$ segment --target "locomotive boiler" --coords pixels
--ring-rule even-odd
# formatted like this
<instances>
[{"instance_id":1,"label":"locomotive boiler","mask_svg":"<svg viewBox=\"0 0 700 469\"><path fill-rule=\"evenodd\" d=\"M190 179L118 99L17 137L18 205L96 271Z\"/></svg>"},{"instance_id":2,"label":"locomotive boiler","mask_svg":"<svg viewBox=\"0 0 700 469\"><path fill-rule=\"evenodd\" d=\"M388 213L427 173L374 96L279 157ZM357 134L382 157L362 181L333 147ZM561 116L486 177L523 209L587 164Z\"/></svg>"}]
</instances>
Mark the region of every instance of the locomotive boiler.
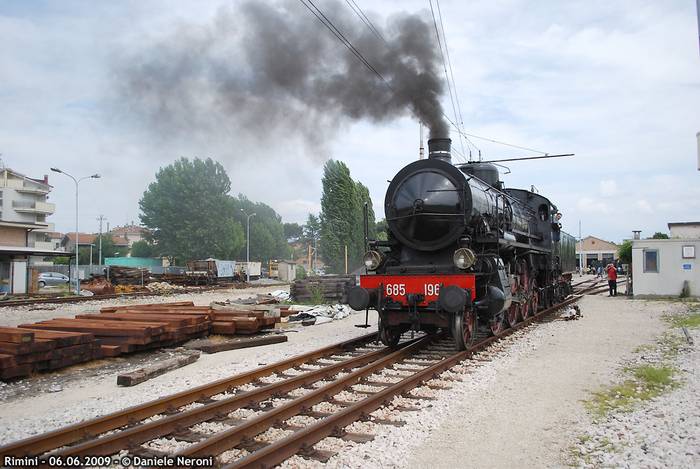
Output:
<instances>
[{"instance_id":1,"label":"locomotive boiler","mask_svg":"<svg viewBox=\"0 0 700 469\"><path fill-rule=\"evenodd\" d=\"M561 230L561 214L549 199L531 190L504 188L495 165L481 162L452 165L450 152L451 142L448 138L429 139L429 158L408 164L391 180L385 198L385 213L388 226L387 241L368 240L364 263L367 274L361 275L360 285L348 290L348 303L355 310L377 309L379 316L379 335L384 344L395 347L403 333L410 330L432 332L441 329L450 330L459 349L467 348L478 334L496 334L565 297L571 290L570 281L575 265L575 239Z\"/></svg>"}]
</instances>

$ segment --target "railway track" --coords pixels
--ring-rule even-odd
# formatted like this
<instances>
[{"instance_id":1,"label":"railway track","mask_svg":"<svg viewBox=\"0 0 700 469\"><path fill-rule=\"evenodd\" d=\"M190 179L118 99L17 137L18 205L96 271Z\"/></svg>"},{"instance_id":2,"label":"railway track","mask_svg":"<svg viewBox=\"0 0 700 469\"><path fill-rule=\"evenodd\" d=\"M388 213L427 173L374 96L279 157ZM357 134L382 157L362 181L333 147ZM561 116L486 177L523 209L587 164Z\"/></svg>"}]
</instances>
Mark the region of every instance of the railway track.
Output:
<instances>
[{"instance_id":1,"label":"railway track","mask_svg":"<svg viewBox=\"0 0 700 469\"><path fill-rule=\"evenodd\" d=\"M43 463L49 456L62 461L84 461L83 457L116 456L118 461L134 463L140 458L153 461L159 458L203 458L204 464L232 468L272 467L295 454L322 460L331 456L312 447L328 435L358 441L370 441L373 435L348 433L343 428L357 421L369 418L370 413L388 404L397 396L407 393L417 386L440 387L430 383L441 373L506 336L579 299L579 294L518 324L499 335L483 339L465 351L456 352L451 340L436 336L423 336L405 341L395 350L373 344L375 333L331 346L118 412L16 442L0 448L0 461L7 456L40 456ZM379 424L396 424L391 421L374 420Z\"/></svg>"}]
</instances>

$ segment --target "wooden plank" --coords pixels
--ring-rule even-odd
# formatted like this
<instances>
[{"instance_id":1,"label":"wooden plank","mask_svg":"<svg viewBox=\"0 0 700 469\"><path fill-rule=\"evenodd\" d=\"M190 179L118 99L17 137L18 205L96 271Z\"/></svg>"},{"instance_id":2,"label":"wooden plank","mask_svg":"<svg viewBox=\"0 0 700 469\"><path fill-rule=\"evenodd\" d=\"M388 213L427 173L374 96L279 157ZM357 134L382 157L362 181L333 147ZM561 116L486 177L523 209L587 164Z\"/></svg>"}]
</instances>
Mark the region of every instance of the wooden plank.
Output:
<instances>
[{"instance_id":1,"label":"wooden plank","mask_svg":"<svg viewBox=\"0 0 700 469\"><path fill-rule=\"evenodd\" d=\"M123 353L124 348L120 345L100 345L100 348L104 357L114 357L118 356Z\"/></svg>"},{"instance_id":2,"label":"wooden plank","mask_svg":"<svg viewBox=\"0 0 700 469\"><path fill-rule=\"evenodd\" d=\"M215 353L223 351L239 349L285 342L289 339L286 335L278 334L280 335L267 335L255 337L234 339L224 342L216 342L209 340L204 340L185 345L185 348L202 351L206 353Z\"/></svg>"},{"instance_id":3,"label":"wooden plank","mask_svg":"<svg viewBox=\"0 0 700 469\"><path fill-rule=\"evenodd\" d=\"M76 315L76 319L119 321L140 322L166 323L180 327L185 327L183 326L194 324L193 318L146 314L110 313L104 313L100 314L84 314Z\"/></svg>"},{"instance_id":4,"label":"wooden plank","mask_svg":"<svg viewBox=\"0 0 700 469\"><path fill-rule=\"evenodd\" d=\"M57 347L76 345L83 343L87 343L94 342L94 336L89 333L63 331L41 330L33 330L35 337L35 339L46 339L53 340L56 344ZM22 329L25 330L32 330L28 329Z\"/></svg>"},{"instance_id":5,"label":"wooden plank","mask_svg":"<svg viewBox=\"0 0 700 469\"><path fill-rule=\"evenodd\" d=\"M231 322L218 322L216 321L211 324L211 333L213 334L234 335L236 332L236 327L235 323Z\"/></svg>"},{"instance_id":6,"label":"wooden plank","mask_svg":"<svg viewBox=\"0 0 700 469\"><path fill-rule=\"evenodd\" d=\"M49 321L33 324L27 324L21 325L22 328L52 330L84 332L88 332L98 336L154 336L161 335L165 329L163 324L153 326L146 323L139 323L133 322L129 323L122 321L117 324L113 321L108 321L98 322L83 320L76 320L69 322L62 320L60 321Z\"/></svg>"},{"instance_id":7,"label":"wooden plank","mask_svg":"<svg viewBox=\"0 0 700 469\"><path fill-rule=\"evenodd\" d=\"M56 343L50 340L36 339L32 342L28 343L22 343L0 342L0 353L15 355L43 352L49 351L56 346Z\"/></svg>"},{"instance_id":8,"label":"wooden plank","mask_svg":"<svg viewBox=\"0 0 700 469\"><path fill-rule=\"evenodd\" d=\"M12 343L23 343L32 342L34 339L34 335L32 331L27 331L16 328L8 327L0 327L0 341Z\"/></svg>"},{"instance_id":9,"label":"wooden plank","mask_svg":"<svg viewBox=\"0 0 700 469\"><path fill-rule=\"evenodd\" d=\"M198 353L191 353L185 356L167 360L152 366L140 368L131 372L123 374L117 376L117 385L122 386L133 386L148 380L172 370L177 369L194 362L198 360L200 354Z\"/></svg>"},{"instance_id":10,"label":"wooden plank","mask_svg":"<svg viewBox=\"0 0 700 469\"><path fill-rule=\"evenodd\" d=\"M151 304L131 305L121 305L109 306L101 308L100 311L109 312L119 309L128 308L132 308L136 307L140 308L159 307L167 307L174 306L172 307L185 306L194 306L194 303L191 301L180 301L176 302L155 303Z\"/></svg>"},{"instance_id":11,"label":"wooden plank","mask_svg":"<svg viewBox=\"0 0 700 469\"><path fill-rule=\"evenodd\" d=\"M15 378L24 377L30 375L32 371L32 365L27 364L25 365L20 365L13 367L8 368L4 368L0 370L0 379L6 380Z\"/></svg>"},{"instance_id":12,"label":"wooden plank","mask_svg":"<svg viewBox=\"0 0 700 469\"><path fill-rule=\"evenodd\" d=\"M17 364L15 360L15 356L10 354L0 354L0 368L7 368L16 366Z\"/></svg>"}]
</instances>

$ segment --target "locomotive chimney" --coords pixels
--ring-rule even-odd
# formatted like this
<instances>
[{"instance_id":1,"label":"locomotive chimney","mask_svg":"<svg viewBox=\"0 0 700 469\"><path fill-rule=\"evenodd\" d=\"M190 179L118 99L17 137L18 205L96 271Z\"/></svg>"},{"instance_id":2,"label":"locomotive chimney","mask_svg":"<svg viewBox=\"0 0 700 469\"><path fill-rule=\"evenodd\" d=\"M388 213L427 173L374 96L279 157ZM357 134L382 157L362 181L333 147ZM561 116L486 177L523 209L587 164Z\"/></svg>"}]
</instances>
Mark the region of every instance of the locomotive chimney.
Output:
<instances>
[{"instance_id":1,"label":"locomotive chimney","mask_svg":"<svg viewBox=\"0 0 700 469\"><path fill-rule=\"evenodd\" d=\"M451 163L451 138L433 138L428 140L429 159L438 159L446 162Z\"/></svg>"}]
</instances>

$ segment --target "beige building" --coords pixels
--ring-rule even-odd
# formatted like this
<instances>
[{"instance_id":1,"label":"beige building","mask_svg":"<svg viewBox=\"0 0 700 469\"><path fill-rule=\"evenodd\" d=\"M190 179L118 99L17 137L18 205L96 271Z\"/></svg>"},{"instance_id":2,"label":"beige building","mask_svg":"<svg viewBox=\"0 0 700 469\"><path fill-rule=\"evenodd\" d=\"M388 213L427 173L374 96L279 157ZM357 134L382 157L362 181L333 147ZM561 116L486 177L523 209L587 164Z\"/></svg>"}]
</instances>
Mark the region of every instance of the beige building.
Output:
<instances>
[{"instance_id":1,"label":"beige building","mask_svg":"<svg viewBox=\"0 0 700 469\"><path fill-rule=\"evenodd\" d=\"M116 237L122 238L126 240L130 249L135 242L145 240L148 233L147 229L143 227L135 225L133 224L117 227L111 230L111 233Z\"/></svg>"},{"instance_id":2,"label":"beige building","mask_svg":"<svg viewBox=\"0 0 700 469\"><path fill-rule=\"evenodd\" d=\"M700 239L700 222L673 222L668 224L670 234L670 238L682 238L689 239L691 238Z\"/></svg>"},{"instance_id":3,"label":"beige building","mask_svg":"<svg viewBox=\"0 0 700 469\"><path fill-rule=\"evenodd\" d=\"M588 268L600 265L604 266L611 262L618 259L618 245L614 243L592 236L587 236L577 243L576 247L577 261L577 268L582 260L584 267Z\"/></svg>"},{"instance_id":4,"label":"beige building","mask_svg":"<svg viewBox=\"0 0 700 469\"><path fill-rule=\"evenodd\" d=\"M51 188L46 175L39 179L31 178L8 168L0 168L0 293L26 294L31 283L31 266L42 261L44 257L48 257L65 254L57 251L49 236L54 229L53 224L47 221L47 217L54 213L55 205L46 201Z\"/></svg>"}]
</instances>

